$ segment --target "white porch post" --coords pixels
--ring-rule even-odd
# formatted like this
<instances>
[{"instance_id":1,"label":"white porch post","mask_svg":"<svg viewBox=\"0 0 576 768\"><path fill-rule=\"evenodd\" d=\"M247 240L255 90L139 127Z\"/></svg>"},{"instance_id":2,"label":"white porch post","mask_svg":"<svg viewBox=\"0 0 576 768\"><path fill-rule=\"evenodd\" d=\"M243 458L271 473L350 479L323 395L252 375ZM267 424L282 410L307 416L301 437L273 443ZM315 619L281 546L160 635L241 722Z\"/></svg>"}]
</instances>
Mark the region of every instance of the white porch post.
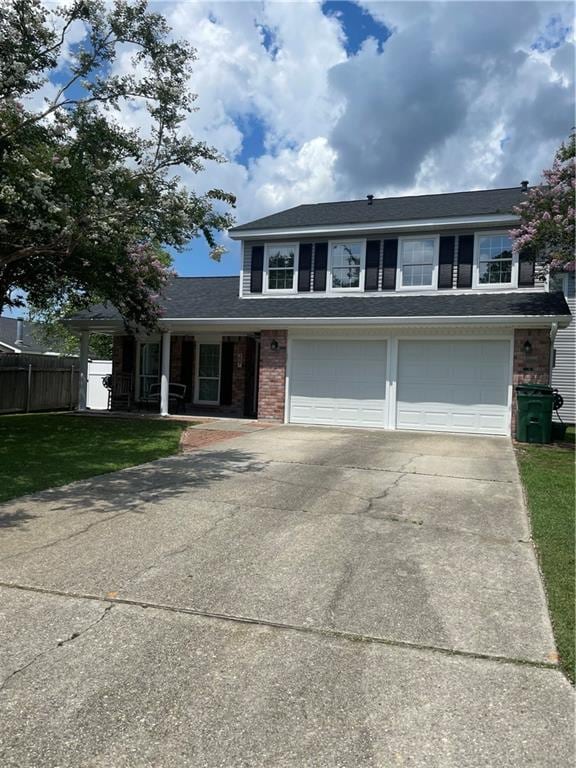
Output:
<instances>
[{"instance_id":1,"label":"white porch post","mask_svg":"<svg viewBox=\"0 0 576 768\"><path fill-rule=\"evenodd\" d=\"M170 367L170 358L171 336L170 332L163 332L162 337L161 366L161 381L160 404L160 414L166 417L169 413L169 389Z\"/></svg>"},{"instance_id":2,"label":"white porch post","mask_svg":"<svg viewBox=\"0 0 576 768\"><path fill-rule=\"evenodd\" d=\"M87 394L88 372L89 340L90 335L88 331L82 331L80 337L80 349L79 366L80 364L79 377L78 410L81 411L85 411L87 407Z\"/></svg>"}]
</instances>

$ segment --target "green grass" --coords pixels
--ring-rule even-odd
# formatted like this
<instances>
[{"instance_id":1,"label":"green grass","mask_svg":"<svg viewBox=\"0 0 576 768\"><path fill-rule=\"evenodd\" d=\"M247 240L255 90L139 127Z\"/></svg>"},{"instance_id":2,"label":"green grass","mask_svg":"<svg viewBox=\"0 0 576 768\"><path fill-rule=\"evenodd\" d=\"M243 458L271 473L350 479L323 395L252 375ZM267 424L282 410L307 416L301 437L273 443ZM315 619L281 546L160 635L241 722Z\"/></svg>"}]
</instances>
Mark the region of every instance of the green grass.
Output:
<instances>
[{"instance_id":1,"label":"green grass","mask_svg":"<svg viewBox=\"0 0 576 768\"><path fill-rule=\"evenodd\" d=\"M190 423L182 421L173 422L142 419L106 418L58 414L0 415L0 502L25 494L65 484L72 481L110 472L173 454L178 451L181 433Z\"/></svg>"},{"instance_id":2,"label":"green grass","mask_svg":"<svg viewBox=\"0 0 576 768\"><path fill-rule=\"evenodd\" d=\"M521 476L527 496L534 538L544 579L555 637L562 667L573 682L576 680L575 657L575 517L575 497L574 450L569 447L532 445L519 447L517 451ZM569 431L566 442L574 442L574 426Z\"/></svg>"}]
</instances>

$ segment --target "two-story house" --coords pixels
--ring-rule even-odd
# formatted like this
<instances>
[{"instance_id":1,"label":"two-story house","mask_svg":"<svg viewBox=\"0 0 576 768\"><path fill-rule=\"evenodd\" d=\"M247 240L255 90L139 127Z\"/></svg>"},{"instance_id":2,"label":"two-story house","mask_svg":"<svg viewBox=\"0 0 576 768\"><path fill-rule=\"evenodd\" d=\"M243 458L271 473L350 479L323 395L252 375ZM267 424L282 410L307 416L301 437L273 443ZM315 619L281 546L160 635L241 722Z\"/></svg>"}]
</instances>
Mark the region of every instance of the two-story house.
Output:
<instances>
[{"instance_id":1,"label":"two-story house","mask_svg":"<svg viewBox=\"0 0 576 768\"><path fill-rule=\"evenodd\" d=\"M185 384L188 412L238 415L293 423L509 435L514 421L514 385L525 381L547 383L550 377L551 343L558 328L567 326L571 314L561 293L551 293L546 280L539 280L530 255L513 253L508 232L518 219L513 210L527 192L527 182L516 188L420 196L302 205L232 228L229 235L242 244L241 278L174 278L163 299L164 314L158 336L128 334L115 310L99 306L76 317L72 326L83 334L83 349L90 331L114 333L114 377L123 377L135 404L162 381L161 413L170 410L169 383Z\"/></svg>"}]
</instances>

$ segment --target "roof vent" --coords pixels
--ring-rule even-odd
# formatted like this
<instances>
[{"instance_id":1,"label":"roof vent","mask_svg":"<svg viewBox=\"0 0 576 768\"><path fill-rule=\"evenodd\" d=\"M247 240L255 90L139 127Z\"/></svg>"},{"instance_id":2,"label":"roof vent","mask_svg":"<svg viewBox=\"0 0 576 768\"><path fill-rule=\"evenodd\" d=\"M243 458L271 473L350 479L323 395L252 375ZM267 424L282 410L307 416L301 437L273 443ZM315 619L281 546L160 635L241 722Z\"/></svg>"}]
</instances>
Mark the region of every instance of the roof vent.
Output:
<instances>
[{"instance_id":1,"label":"roof vent","mask_svg":"<svg viewBox=\"0 0 576 768\"><path fill-rule=\"evenodd\" d=\"M367 194L368 205L372 205L374 197L374 195L373 194L369 194L368 196Z\"/></svg>"},{"instance_id":2,"label":"roof vent","mask_svg":"<svg viewBox=\"0 0 576 768\"><path fill-rule=\"evenodd\" d=\"M24 322L22 318L17 318L16 325L16 335L15 344L19 345L23 345Z\"/></svg>"},{"instance_id":3,"label":"roof vent","mask_svg":"<svg viewBox=\"0 0 576 768\"><path fill-rule=\"evenodd\" d=\"M528 188L529 182L528 180L525 180L521 181L521 191L524 193L528 192Z\"/></svg>"}]
</instances>

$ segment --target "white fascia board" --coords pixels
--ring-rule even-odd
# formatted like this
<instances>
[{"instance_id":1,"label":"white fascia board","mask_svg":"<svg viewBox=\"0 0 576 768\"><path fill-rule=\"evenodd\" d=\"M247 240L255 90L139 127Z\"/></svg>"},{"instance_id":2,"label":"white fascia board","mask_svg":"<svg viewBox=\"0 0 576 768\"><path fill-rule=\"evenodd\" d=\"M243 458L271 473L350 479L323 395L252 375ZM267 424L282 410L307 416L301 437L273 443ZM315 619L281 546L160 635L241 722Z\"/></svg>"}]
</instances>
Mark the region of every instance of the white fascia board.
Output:
<instances>
[{"instance_id":1,"label":"white fascia board","mask_svg":"<svg viewBox=\"0 0 576 768\"><path fill-rule=\"evenodd\" d=\"M508 315L486 316L426 316L404 317L348 317L266 318L261 317L253 318L163 318L163 323L175 330L182 326L219 326L224 325L232 327L256 327L268 329L277 329L295 326L342 326L407 325L467 325L482 324L529 327L547 327L556 322L562 327L566 327L572 319L565 316L547 315Z\"/></svg>"},{"instance_id":2,"label":"white fascia board","mask_svg":"<svg viewBox=\"0 0 576 768\"><path fill-rule=\"evenodd\" d=\"M8 350L12 353L22 353L22 349L18 347L14 346L11 345L3 341L0 341L0 349L4 348Z\"/></svg>"},{"instance_id":3,"label":"white fascia board","mask_svg":"<svg viewBox=\"0 0 576 768\"><path fill-rule=\"evenodd\" d=\"M222 327L252 329L279 329L304 326L335 327L362 326L467 325L495 325L519 327L549 327L553 322L563 329L569 325L572 316L559 315L502 315L490 316L478 315L476 316L425 316L403 317L320 317L284 318L280 317L270 318L261 317L247 318L207 318L203 317L179 318L163 318L162 325L167 330L192 329L200 327ZM95 333L103 331L94 321L89 327L75 326L75 330L90 330ZM124 326L117 326L113 332L122 334ZM106 325L106 330L110 332L110 326Z\"/></svg>"},{"instance_id":4,"label":"white fascia board","mask_svg":"<svg viewBox=\"0 0 576 768\"><path fill-rule=\"evenodd\" d=\"M519 217L512 214L491 214L485 215L462 217L448 217L432 219L422 219L398 221L390 221L381 223L369 222L358 224L350 224L302 227L290 227L233 231L228 232L229 237L234 240L251 239L262 239L274 237L290 237L340 234L362 232L412 231L442 228L456 228L464 226L485 225L513 225L519 221Z\"/></svg>"}]
</instances>

